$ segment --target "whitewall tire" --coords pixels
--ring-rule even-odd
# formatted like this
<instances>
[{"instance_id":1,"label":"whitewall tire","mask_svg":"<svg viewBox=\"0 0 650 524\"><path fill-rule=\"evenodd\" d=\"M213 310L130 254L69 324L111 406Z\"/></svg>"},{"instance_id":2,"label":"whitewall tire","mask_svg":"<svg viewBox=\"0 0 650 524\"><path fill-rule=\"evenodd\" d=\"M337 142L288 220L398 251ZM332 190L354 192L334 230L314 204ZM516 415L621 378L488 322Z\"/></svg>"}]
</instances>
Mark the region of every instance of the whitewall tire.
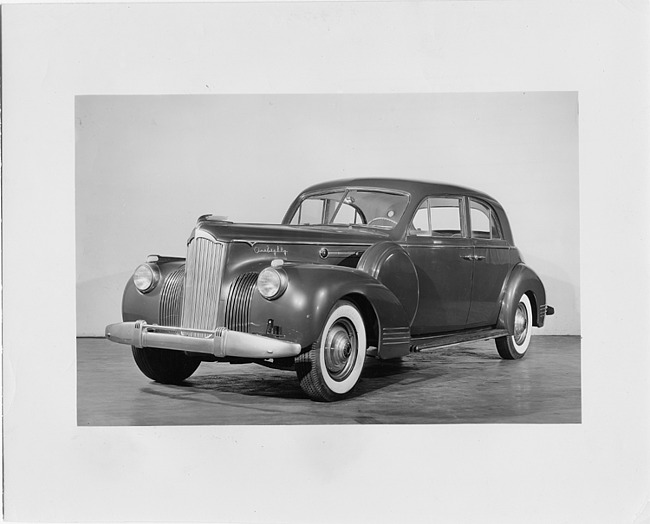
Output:
<instances>
[{"instance_id":1,"label":"whitewall tire","mask_svg":"<svg viewBox=\"0 0 650 524\"><path fill-rule=\"evenodd\" d=\"M346 397L357 383L363 368L367 348L366 333L363 319L359 311L352 303L345 301L338 301L331 311L319 338L312 346L310 350L296 357L296 370L301 387L310 398L319 401L333 401Z\"/></svg>"},{"instance_id":2,"label":"whitewall tire","mask_svg":"<svg viewBox=\"0 0 650 524\"><path fill-rule=\"evenodd\" d=\"M496 344L499 355L505 359L520 359L525 355L529 347L532 333L533 313L530 298L524 293L519 300L514 312L514 334L496 339Z\"/></svg>"}]
</instances>

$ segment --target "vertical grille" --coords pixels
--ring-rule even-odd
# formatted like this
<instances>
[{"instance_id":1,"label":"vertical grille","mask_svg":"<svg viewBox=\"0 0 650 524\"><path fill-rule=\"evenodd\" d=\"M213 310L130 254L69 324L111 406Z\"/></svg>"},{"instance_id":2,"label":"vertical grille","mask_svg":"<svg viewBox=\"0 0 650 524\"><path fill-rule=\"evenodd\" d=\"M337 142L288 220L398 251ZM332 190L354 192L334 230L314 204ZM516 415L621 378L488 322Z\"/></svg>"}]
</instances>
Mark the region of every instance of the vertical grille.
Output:
<instances>
[{"instance_id":1,"label":"vertical grille","mask_svg":"<svg viewBox=\"0 0 650 524\"><path fill-rule=\"evenodd\" d=\"M249 328L249 312L252 295L256 285L258 274L253 272L251 273L245 273L239 276L232 285L229 292L225 310L225 326L230 329L243 332L248 332Z\"/></svg>"},{"instance_id":2,"label":"vertical grille","mask_svg":"<svg viewBox=\"0 0 650 524\"><path fill-rule=\"evenodd\" d=\"M170 326L180 326L181 319L183 292L184 265L168 275L164 282L161 292L161 297L159 315L161 325Z\"/></svg>"},{"instance_id":3,"label":"vertical grille","mask_svg":"<svg viewBox=\"0 0 650 524\"><path fill-rule=\"evenodd\" d=\"M186 263L182 319L181 326L189 328L214 330L217 326L218 305L221 283L221 271L224 245L199 236L193 240L188 247Z\"/></svg>"}]
</instances>

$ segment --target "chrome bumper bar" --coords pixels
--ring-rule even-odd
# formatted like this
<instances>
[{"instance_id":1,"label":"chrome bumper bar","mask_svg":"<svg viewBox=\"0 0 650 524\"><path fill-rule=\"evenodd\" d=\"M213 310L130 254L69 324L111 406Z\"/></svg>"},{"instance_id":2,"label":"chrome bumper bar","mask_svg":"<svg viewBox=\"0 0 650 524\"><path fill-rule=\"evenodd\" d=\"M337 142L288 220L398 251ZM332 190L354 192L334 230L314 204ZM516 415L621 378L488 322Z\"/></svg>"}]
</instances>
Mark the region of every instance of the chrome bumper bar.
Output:
<instances>
[{"instance_id":1,"label":"chrome bumper bar","mask_svg":"<svg viewBox=\"0 0 650 524\"><path fill-rule=\"evenodd\" d=\"M155 325L147 324L144 320L134 322L125 322L108 325L105 331L106 338L114 342L134 346L139 348L148 347L209 354L219 357L237 357L263 359L289 357L297 356L302 349L299 344L254 334L238 332L225 328L218 328L214 331Z\"/></svg>"}]
</instances>

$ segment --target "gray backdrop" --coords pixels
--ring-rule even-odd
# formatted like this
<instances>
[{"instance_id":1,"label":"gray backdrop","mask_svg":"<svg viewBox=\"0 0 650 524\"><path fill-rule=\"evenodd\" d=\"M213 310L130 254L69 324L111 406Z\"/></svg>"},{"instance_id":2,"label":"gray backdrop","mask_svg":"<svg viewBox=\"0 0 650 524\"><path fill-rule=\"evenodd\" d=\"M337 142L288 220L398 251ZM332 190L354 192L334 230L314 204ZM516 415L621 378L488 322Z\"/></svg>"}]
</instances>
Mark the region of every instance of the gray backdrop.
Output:
<instances>
[{"instance_id":1,"label":"gray backdrop","mask_svg":"<svg viewBox=\"0 0 650 524\"><path fill-rule=\"evenodd\" d=\"M578 97L574 92L447 94L315 95L76 96L76 209L77 335L102 336L106 324L120 320L121 293L133 269L150 253L184 256L185 242L199 214L227 215L232 221L278 223L292 198L306 186L330 179L361 176L399 177L452 182L482 190L495 197L506 207L518 247L546 284L549 303L556 307L556 314L538 334L580 334L579 295Z\"/></svg>"}]
</instances>

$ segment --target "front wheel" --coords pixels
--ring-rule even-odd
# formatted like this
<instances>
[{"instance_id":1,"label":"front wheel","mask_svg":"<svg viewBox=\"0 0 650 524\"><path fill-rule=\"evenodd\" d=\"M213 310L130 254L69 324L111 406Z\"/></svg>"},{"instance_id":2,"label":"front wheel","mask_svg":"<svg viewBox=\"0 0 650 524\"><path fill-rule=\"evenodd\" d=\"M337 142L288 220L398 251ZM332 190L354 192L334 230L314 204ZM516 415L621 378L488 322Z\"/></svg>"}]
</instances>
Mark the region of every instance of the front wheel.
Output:
<instances>
[{"instance_id":1,"label":"front wheel","mask_svg":"<svg viewBox=\"0 0 650 524\"><path fill-rule=\"evenodd\" d=\"M201 363L200 359L189 356L180 351L150 348L139 348L132 346L133 357L138 367L145 376L157 382L165 384L179 384L192 375Z\"/></svg>"},{"instance_id":2,"label":"front wheel","mask_svg":"<svg viewBox=\"0 0 650 524\"><path fill-rule=\"evenodd\" d=\"M532 332L533 313L529 297L524 293L520 299L515 311L514 322L514 334L495 339L496 344L499 355L504 359L519 359L524 356L529 346Z\"/></svg>"},{"instance_id":3,"label":"front wheel","mask_svg":"<svg viewBox=\"0 0 650 524\"><path fill-rule=\"evenodd\" d=\"M312 346L310 350L298 355L295 360L296 371L302 389L313 401L334 401L345 397L358 382L364 363L367 349L365 328L362 316L354 305L346 301L339 301L330 313L319 338Z\"/></svg>"}]
</instances>

